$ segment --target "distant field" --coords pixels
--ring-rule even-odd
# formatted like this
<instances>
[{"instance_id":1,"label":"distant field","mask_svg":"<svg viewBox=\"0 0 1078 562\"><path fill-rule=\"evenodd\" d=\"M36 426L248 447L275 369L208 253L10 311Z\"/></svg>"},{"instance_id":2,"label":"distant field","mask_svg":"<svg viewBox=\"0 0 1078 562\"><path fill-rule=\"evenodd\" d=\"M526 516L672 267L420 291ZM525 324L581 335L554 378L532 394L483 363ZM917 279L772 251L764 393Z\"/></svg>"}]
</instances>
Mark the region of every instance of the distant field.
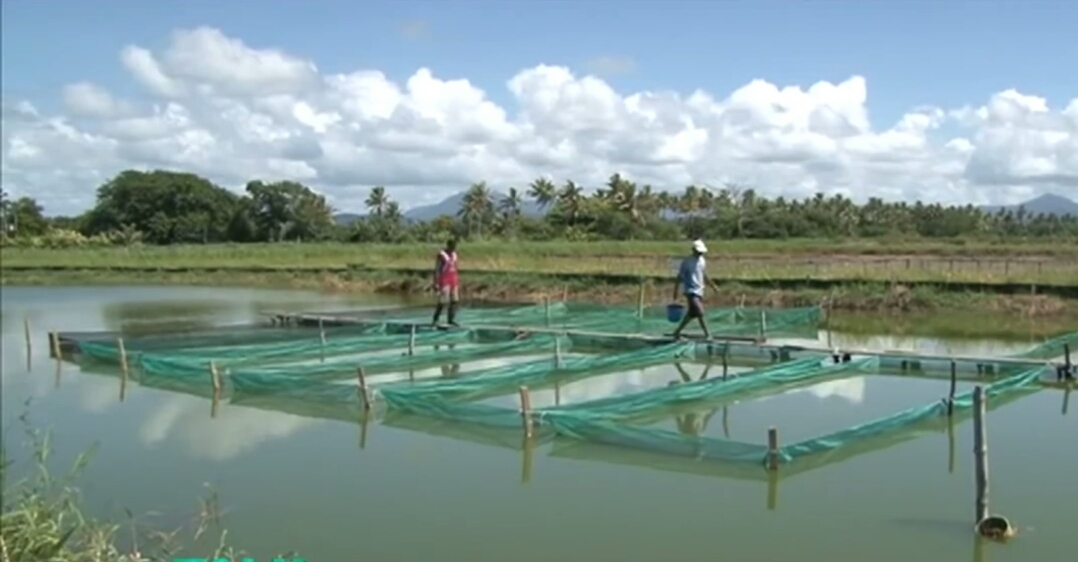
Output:
<instances>
[{"instance_id":1,"label":"distant field","mask_svg":"<svg viewBox=\"0 0 1078 562\"><path fill-rule=\"evenodd\" d=\"M1049 244L927 243L886 244L878 241L847 240L831 243L819 240L710 242L709 272L717 278L752 279L855 279L909 281L998 282L1078 284L1078 244L1059 242ZM158 247L52 249L10 248L0 249L0 262L4 267L33 268L278 268L342 268L353 264L374 268L430 268L439 245L372 245L328 244L302 244L202 245ZM676 259L686 253L687 243L655 242L543 243L500 241L485 243L463 243L460 248L462 269L514 272L564 272L657 275L671 274Z\"/></svg>"}]
</instances>

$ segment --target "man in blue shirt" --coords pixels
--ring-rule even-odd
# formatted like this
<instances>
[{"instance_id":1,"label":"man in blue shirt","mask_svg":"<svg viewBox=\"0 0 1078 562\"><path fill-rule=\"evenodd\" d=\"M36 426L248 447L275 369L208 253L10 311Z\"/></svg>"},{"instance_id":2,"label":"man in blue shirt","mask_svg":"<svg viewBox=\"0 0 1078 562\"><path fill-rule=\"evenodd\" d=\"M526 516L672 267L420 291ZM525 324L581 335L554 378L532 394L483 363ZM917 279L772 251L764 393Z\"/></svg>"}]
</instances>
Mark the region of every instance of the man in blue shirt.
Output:
<instances>
[{"instance_id":1,"label":"man in blue shirt","mask_svg":"<svg viewBox=\"0 0 1078 562\"><path fill-rule=\"evenodd\" d=\"M708 249L702 240L695 240L692 244L692 255L684 259L680 266L674 289L674 300L678 300L679 290L687 300L687 307L684 315L678 327L673 333L674 338L680 338L683 330L692 319L697 319L703 331L705 338L710 339L710 334L706 323L702 301L704 288L706 281L706 262L704 257Z\"/></svg>"}]
</instances>

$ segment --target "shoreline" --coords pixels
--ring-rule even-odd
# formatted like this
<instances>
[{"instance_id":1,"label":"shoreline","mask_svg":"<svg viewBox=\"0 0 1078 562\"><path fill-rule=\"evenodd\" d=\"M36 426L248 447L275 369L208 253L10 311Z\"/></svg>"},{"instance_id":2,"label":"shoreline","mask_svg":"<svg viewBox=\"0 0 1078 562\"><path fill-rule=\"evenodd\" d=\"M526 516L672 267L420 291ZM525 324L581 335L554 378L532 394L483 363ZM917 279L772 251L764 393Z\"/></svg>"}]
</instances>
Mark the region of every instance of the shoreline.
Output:
<instances>
[{"instance_id":1,"label":"shoreline","mask_svg":"<svg viewBox=\"0 0 1078 562\"><path fill-rule=\"evenodd\" d=\"M969 288L969 284L919 283L891 283L875 281L821 280L716 280L718 287L712 287L706 298L707 306L756 306L775 307L828 306L837 313L876 314L893 320L905 317L955 317L953 324L962 324L961 317L971 315L996 316L1007 321L1057 325L1064 329L1078 329L1078 299L1032 291L1031 287L995 286L996 291ZM426 270L338 268L301 269L204 267L196 268L52 268L3 268L0 282L3 286L142 285L201 286L306 290L330 294L381 294L421 300L428 298ZM673 288L673 278L615 275L582 275L463 271L462 299L496 302L538 302L545 297L608 304L638 304L643 289L645 305L665 305Z\"/></svg>"}]
</instances>

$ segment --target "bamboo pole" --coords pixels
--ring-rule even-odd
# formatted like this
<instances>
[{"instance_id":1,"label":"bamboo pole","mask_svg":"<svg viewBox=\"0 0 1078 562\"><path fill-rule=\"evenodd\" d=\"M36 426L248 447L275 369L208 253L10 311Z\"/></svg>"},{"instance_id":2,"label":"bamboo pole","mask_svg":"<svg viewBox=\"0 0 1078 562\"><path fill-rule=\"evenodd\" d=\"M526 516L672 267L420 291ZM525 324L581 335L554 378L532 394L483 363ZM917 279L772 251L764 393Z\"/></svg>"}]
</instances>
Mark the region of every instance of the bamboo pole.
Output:
<instances>
[{"instance_id":1,"label":"bamboo pole","mask_svg":"<svg viewBox=\"0 0 1078 562\"><path fill-rule=\"evenodd\" d=\"M217 414L219 410L220 399L218 394L214 393L211 400L211 409L210 413L211 419L216 418Z\"/></svg>"},{"instance_id":2,"label":"bamboo pole","mask_svg":"<svg viewBox=\"0 0 1078 562\"><path fill-rule=\"evenodd\" d=\"M562 302L564 303L568 303L569 288L568 284L563 285Z\"/></svg>"},{"instance_id":3,"label":"bamboo pole","mask_svg":"<svg viewBox=\"0 0 1078 562\"><path fill-rule=\"evenodd\" d=\"M1062 407L1062 415L1067 416L1070 395L1073 389L1073 385L1069 384L1064 390L1063 402Z\"/></svg>"},{"instance_id":4,"label":"bamboo pole","mask_svg":"<svg viewBox=\"0 0 1078 562\"><path fill-rule=\"evenodd\" d=\"M357 375L358 387L360 394L363 410L368 412L371 408L371 398L369 389L366 383L365 374L363 367L357 367Z\"/></svg>"},{"instance_id":5,"label":"bamboo pole","mask_svg":"<svg viewBox=\"0 0 1078 562\"><path fill-rule=\"evenodd\" d=\"M774 427L769 428L767 433L768 445L768 454L767 461L769 470L774 471L778 469L779 462L778 451L778 436L777 429Z\"/></svg>"},{"instance_id":6,"label":"bamboo pole","mask_svg":"<svg viewBox=\"0 0 1078 562\"><path fill-rule=\"evenodd\" d=\"M722 426L725 438L729 440L730 436L728 418L728 406L724 404L722 414Z\"/></svg>"},{"instance_id":7,"label":"bamboo pole","mask_svg":"<svg viewBox=\"0 0 1078 562\"><path fill-rule=\"evenodd\" d=\"M986 402L983 387L977 386L974 390L973 397L974 444L976 495L975 514L975 522L978 524L988 518L989 488L988 459L987 442L985 423Z\"/></svg>"},{"instance_id":8,"label":"bamboo pole","mask_svg":"<svg viewBox=\"0 0 1078 562\"><path fill-rule=\"evenodd\" d=\"M543 299L545 315L545 326L549 327L551 322L551 316L550 301L549 296L544 295Z\"/></svg>"},{"instance_id":9,"label":"bamboo pole","mask_svg":"<svg viewBox=\"0 0 1078 562\"><path fill-rule=\"evenodd\" d=\"M554 345L554 350L555 368L559 370L562 366L562 358L560 341L560 337L555 336Z\"/></svg>"},{"instance_id":10,"label":"bamboo pole","mask_svg":"<svg viewBox=\"0 0 1078 562\"><path fill-rule=\"evenodd\" d=\"M767 326L766 311L762 310L760 312L760 338L762 341L766 341Z\"/></svg>"},{"instance_id":11,"label":"bamboo pole","mask_svg":"<svg viewBox=\"0 0 1078 562\"><path fill-rule=\"evenodd\" d=\"M415 351L417 328L415 324L412 324L410 328L409 338L408 345L408 355L414 357Z\"/></svg>"},{"instance_id":12,"label":"bamboo pole","mask_svg":"<svg viewBox=\"0 0 1078 562\"><path fill-rule=\"evenodd\" d=\"M521 408L522 421L525 438L531 438L533 435L532 413L529 390L526 386L521 386L519 389L519 393Z\"/></svg>"}]
</instances>

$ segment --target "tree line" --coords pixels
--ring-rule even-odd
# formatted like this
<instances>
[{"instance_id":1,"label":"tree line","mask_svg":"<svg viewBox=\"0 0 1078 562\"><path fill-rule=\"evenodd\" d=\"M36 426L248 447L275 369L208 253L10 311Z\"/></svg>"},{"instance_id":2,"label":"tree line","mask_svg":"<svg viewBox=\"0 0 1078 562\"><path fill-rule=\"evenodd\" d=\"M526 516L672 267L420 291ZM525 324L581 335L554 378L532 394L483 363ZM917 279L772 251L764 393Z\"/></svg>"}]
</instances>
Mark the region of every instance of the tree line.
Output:
<instances>
[{"instance_id":1,"label":"tree line","mask_svg":"<svg viewBox=\"0 0 1078 562\"><path fill-rule=\"evenodd\" d=\"M75 217L45 217L36 201L26 196L11 202L5 193L0 199L0 229L8 243L51 238L55 246L79 237L111 244L147 243L160 245L331 240L374 243L439 242L451 236L470 240L508 238L531 240L673 240L701 237L708 239L861 238L988 238L1001 239L1078 237L1078 215L1031 214L1021 207L988 213L977 207L884 201L873 197L860 206L842 195L819 195L803 200L761 197L752 189L729 185L717 191L692 185L677 193L658 191L615 174L591 195L571 180L559 185L540 177L525 188L511 188L499 194L482 181L468 187L455 214L426 221L408 221L384 187L374 187L365 201L368 214L346 224L339 223L325 198L301 183L250 181L242 194L225 189L198 175L174 171L125 171L98 187L95 206ZM539 217L524 212L528 201L540 210Z\"/></svg>"}]
</instances>

